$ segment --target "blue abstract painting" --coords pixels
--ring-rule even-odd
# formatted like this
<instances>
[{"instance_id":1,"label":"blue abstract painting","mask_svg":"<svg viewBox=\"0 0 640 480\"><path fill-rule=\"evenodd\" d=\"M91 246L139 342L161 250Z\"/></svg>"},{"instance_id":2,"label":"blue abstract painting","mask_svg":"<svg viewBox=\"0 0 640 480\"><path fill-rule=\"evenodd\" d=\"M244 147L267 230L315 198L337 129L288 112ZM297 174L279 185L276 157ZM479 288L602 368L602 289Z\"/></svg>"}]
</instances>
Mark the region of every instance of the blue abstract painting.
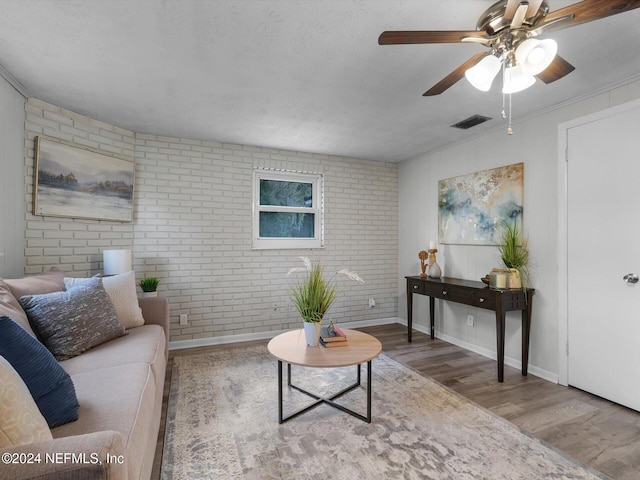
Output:
<instances>
[{"instance_id":1,"label":"blue abstract painting","mask_svg":"<svg viewBox=\"0 0 640 480\"><path fill-rule=\"evenodd\" d=\"M523 193L524 163L510 165L438 181L439 201L438 209L439 233L439 244L495 245L499 238L503 222L521 222L523 213Z\"/></svg>"}]
</instances>

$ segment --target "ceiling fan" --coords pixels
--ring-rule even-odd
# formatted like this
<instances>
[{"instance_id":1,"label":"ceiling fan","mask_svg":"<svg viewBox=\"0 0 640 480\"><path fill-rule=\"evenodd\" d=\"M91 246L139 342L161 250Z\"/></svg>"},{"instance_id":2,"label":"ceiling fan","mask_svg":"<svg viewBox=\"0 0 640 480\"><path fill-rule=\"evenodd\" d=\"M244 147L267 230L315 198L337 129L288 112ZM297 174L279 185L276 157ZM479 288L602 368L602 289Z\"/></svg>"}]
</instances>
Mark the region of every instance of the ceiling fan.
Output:
<instances>
[{"instance_id":1,"label":"ceiling fan","mask_svg":"<svg viewBox=\"0 0 640 480\"><path fill-rule=\"evenodd\" d=\"M480 52L472 57L423 94L429 96L441 94L465 76L478 89L488 91L499 70L503 70L503 93L515 93L531 86L537 78L548 84L562 78L576 68L556 53L557 45L553 39L540 40L536 37L552 31L596 20L640 7L640 0L585 0L551 12L546 0L500 0L487 9L479 18L475 30L465 31L385 31L378 38L379 45L457 43L477 43L489 48L490 52Z\"/></svg>"}]
</instances>

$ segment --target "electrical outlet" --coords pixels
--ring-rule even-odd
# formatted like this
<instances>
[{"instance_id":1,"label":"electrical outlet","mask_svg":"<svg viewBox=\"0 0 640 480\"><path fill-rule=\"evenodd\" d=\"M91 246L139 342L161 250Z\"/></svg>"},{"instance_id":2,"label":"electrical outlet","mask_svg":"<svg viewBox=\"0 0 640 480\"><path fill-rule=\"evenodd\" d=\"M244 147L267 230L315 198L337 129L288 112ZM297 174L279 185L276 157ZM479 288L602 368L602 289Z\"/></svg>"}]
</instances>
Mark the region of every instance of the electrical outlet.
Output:
<instances>
[{"instance_id":1,"label":"electrical outlet","mask_svg":"<svg viewBox=\"0 0 640 480\"><path fill-rule=\"evenodd\" d=\"M278 309L278 304L276 303L272 303L271 307L273 311L277 311Z\"/></svg>"},{"instance_id":2,"label":"electrical outlet","mask_svg":"<svg viewBox=\"0 0 640 480\"><path fill-rule=\"evenodd\" d=\"M180 314L180 325L183 326L187 326L188 324L188 316L185 312L184 314Z\"/></svg>"},{"instance_id":3,"label":"electrical outlet","mask_svg":"<svg viewBox=\"0 0 640 480\"><path fill-rule=\"evenodd\" d=\"M368 302L369 309L370 308L375 308L376 304L375 300L372 298L370 298Z\"/></svg>"},{"instance_id":4,"label":"electrical outlet","mask_svg":"<svg viewBox=\"0 0 640 480\"><path fill-rule=\"evenodd\" d=\"M475 326L474 325L474 319L473 315L468 315L467 318L467 325L471 327Z\"/></svg>"}]
</instances>

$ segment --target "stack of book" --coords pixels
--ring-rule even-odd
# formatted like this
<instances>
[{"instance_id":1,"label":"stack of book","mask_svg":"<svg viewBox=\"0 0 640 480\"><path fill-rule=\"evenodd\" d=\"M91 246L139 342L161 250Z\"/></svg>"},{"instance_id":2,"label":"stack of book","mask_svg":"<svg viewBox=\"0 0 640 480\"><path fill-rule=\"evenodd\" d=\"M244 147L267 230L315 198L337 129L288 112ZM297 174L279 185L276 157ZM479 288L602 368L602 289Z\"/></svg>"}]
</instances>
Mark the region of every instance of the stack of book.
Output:
<instances>
[{"instance_id":1,"label":"stack of book","mask_svg":"<svg viewBox=\"0 0 640 480\"><path fill-rule=\"evenodd\" d=\"M322 326L321 329L320 340L320 344L325 347L328 348L343 346L347 346L347 338L343 331L338 327L332 324L329 326Z\"/></svg>"}]
</instances>

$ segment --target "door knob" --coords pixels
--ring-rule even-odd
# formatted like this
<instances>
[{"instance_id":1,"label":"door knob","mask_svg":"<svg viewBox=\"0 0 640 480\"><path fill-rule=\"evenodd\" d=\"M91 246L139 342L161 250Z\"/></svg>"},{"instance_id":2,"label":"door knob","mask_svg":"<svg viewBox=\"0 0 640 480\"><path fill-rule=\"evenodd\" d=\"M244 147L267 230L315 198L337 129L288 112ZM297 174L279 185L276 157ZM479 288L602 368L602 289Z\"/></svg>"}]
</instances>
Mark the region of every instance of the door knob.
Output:
<instances>
[{"instance_id":1,"label":"door knob","mask_svg":"<svg viewBox=\"0 0 640 480\"><path fill-rule=\"evenodd\" d=\"M637 275L633 273L629 273L624 276L623 279L625 282L633 284L638 283L639 279L638 275Z\"/></svg>"}]
</instances>

